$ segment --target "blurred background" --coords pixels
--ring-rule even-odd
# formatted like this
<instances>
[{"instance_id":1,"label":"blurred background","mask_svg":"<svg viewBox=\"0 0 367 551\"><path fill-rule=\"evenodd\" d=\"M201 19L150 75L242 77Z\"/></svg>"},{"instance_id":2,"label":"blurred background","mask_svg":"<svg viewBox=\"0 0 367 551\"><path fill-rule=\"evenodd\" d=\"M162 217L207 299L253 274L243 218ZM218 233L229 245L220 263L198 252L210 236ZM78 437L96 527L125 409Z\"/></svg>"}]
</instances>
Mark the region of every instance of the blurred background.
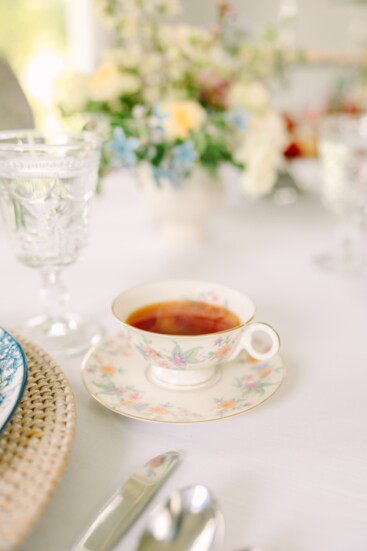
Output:
<instances>
[{"instance_id":1,"label":"blurred background","mask_svg":"<svg viewBox=\"0 0 367 551\"><path fill-rule=\"evenodd\" d=\"M238 0L233 2L240 22L252 33L270 24L276 26L285 45L302 52L302 60L291 69L277 94L276 100L279 106L294 112L318 110L323 109L335 94L347 88L365 66L367 43L367 0L264 0L260 2ZM87 72L95 69L100 51L109 43L109 33L101 26L93 0L16 0L2 0L0 7L0 54L8 63L18 79L31 106L37 127L53 128L60 123L58 114L53 105L53 87L56 77L68 68ZM177 19L192 24L208 25L214 20L215 1L182 0L182 10ZM10 127L6 117L9 109L4 109L2 128ZM6 79L3 74L1 82L5 99Z\"/></svg>"}]
</instances>

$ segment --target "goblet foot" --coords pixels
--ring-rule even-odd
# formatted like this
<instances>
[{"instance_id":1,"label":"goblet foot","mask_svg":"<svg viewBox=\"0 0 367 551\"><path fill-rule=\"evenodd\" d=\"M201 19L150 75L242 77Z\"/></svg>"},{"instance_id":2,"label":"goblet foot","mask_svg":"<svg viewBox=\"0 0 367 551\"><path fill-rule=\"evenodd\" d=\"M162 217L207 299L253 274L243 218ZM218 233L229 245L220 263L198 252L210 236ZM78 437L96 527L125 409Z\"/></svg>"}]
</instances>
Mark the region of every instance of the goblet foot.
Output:
<instances>
[{"instance_id":1,"label":"goblet foot","mask_svg":"<svg viewBox=\"0 0 367 551\"><path fill-rule=\"evenodd\" d=\"M159 387L177 391L190 391L198 389L208 388L212 386L220 380L222 373L220 366L216 366L204 369L190 370L171 369L152 365L148 365L146 372L146 376L149 381Z\"/></svg>"},{"instance_id":2,"label":"goblet foot","mask_svg":"<svg viewBox=\"0 0 367 551\"><path fill-rule=\"evenodd\" d=\"M72 314L66 314L58 320L53 320L43 316L32 318L26 322L20 329L23 334L36 342L51 354L66 356L76 355L85 352L89 347L97 344L103 335L103 330L101 326L95 322L87 321L76 315Z\"/></svg>"}]
</instances>

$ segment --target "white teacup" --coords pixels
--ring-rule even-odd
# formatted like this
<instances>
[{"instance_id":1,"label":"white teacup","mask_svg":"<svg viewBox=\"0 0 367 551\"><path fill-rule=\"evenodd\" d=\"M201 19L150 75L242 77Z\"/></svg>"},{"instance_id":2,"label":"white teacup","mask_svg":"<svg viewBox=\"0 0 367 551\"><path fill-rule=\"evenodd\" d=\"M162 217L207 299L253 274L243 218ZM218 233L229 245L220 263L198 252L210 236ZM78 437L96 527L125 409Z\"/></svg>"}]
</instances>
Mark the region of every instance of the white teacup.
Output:
<instances>
[{"instance_id":1,"label":"white teacup","mask_svg":"<svg viewBox=\"0 0 367 551\"><path fill-rule=\"evenodd\" d=\"M210 386L219 379L224 364L234 359L244 350L253 358L264 361L269 360L277 353L280 343L278 335L272 327L264 323L252 322L255 314L255 307L251 299L241 292L219 284L192 280L171 280L141 285L123 292L114 299L112 306L112 313L122 325L124 332L138 353L142 355L147 362L147 375L152 382L162 387L178 390L190 390ZM154 303L183 300L198 301L224 307L236 315L240 321L240 325L220 332L190 336L155 333L134 327L126 323L127 318L136 310Z\"/></svg>"}]
</instances>

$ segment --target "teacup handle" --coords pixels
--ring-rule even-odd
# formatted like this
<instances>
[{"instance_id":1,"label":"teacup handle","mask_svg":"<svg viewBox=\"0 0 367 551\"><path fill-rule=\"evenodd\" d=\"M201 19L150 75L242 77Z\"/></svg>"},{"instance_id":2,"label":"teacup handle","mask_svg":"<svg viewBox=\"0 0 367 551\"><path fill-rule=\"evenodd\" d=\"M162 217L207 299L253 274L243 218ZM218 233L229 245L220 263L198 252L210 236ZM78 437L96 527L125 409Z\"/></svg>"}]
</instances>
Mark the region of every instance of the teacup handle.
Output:
<instances>
[{"instance_id":1,"label":"teacup handle","mask_svg":"<svg viewBox=\"0 0 367 551\"><path fill-rule=\"evenodd\" d=\"M240 350L237 349L235 354L232 355L231 359L238 355L239 351L245 349L249 355L258 360L266 361L273 357L279 349L280 345L280 340L276 331L268 324L260 322L255 322L248 325L245 329L240 341ZM254 336L258 333L263 333L270 337L271 343L270 348L265 351L257 350L254 341Z\"/></svg>"}]
</instances>

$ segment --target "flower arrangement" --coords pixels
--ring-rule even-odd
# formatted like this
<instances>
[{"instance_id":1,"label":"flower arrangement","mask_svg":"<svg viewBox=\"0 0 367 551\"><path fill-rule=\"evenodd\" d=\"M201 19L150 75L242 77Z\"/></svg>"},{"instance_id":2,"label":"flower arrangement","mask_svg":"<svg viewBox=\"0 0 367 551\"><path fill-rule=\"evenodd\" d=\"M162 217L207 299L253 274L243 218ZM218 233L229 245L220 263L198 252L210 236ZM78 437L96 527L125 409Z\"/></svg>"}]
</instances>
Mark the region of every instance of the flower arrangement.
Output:
<instances>
[{"instance_id":1,"label":"flower arrangement","mask_svg":"<svg viewBox=\"0 0 367 551\"><path fill-rule=\"evenodd\" d=\"M167 180L174 185L180 185L198 163L215 177L222 164L227 163L241 170L244 191L254 195L268 194L276 180L287 138L283 120L273 107L271 95L266 83L281 71L284 64L276 33L269 30L256 40L251 39L238 23L231 4L223 0L217 1L217 22L209 28L174 23L169 19L180 11L179 0L98 0L98 7L102 18L114 37L115 44L103 53L100 64L92 75L73 74L65 76L58 84L58 101L64 115L83 112L105 122L107 133L103 155L103 169L107 170L122 164L129 167L136 167L143 163L150 165L157 185Z\"/></svg>"}]
</instances>

